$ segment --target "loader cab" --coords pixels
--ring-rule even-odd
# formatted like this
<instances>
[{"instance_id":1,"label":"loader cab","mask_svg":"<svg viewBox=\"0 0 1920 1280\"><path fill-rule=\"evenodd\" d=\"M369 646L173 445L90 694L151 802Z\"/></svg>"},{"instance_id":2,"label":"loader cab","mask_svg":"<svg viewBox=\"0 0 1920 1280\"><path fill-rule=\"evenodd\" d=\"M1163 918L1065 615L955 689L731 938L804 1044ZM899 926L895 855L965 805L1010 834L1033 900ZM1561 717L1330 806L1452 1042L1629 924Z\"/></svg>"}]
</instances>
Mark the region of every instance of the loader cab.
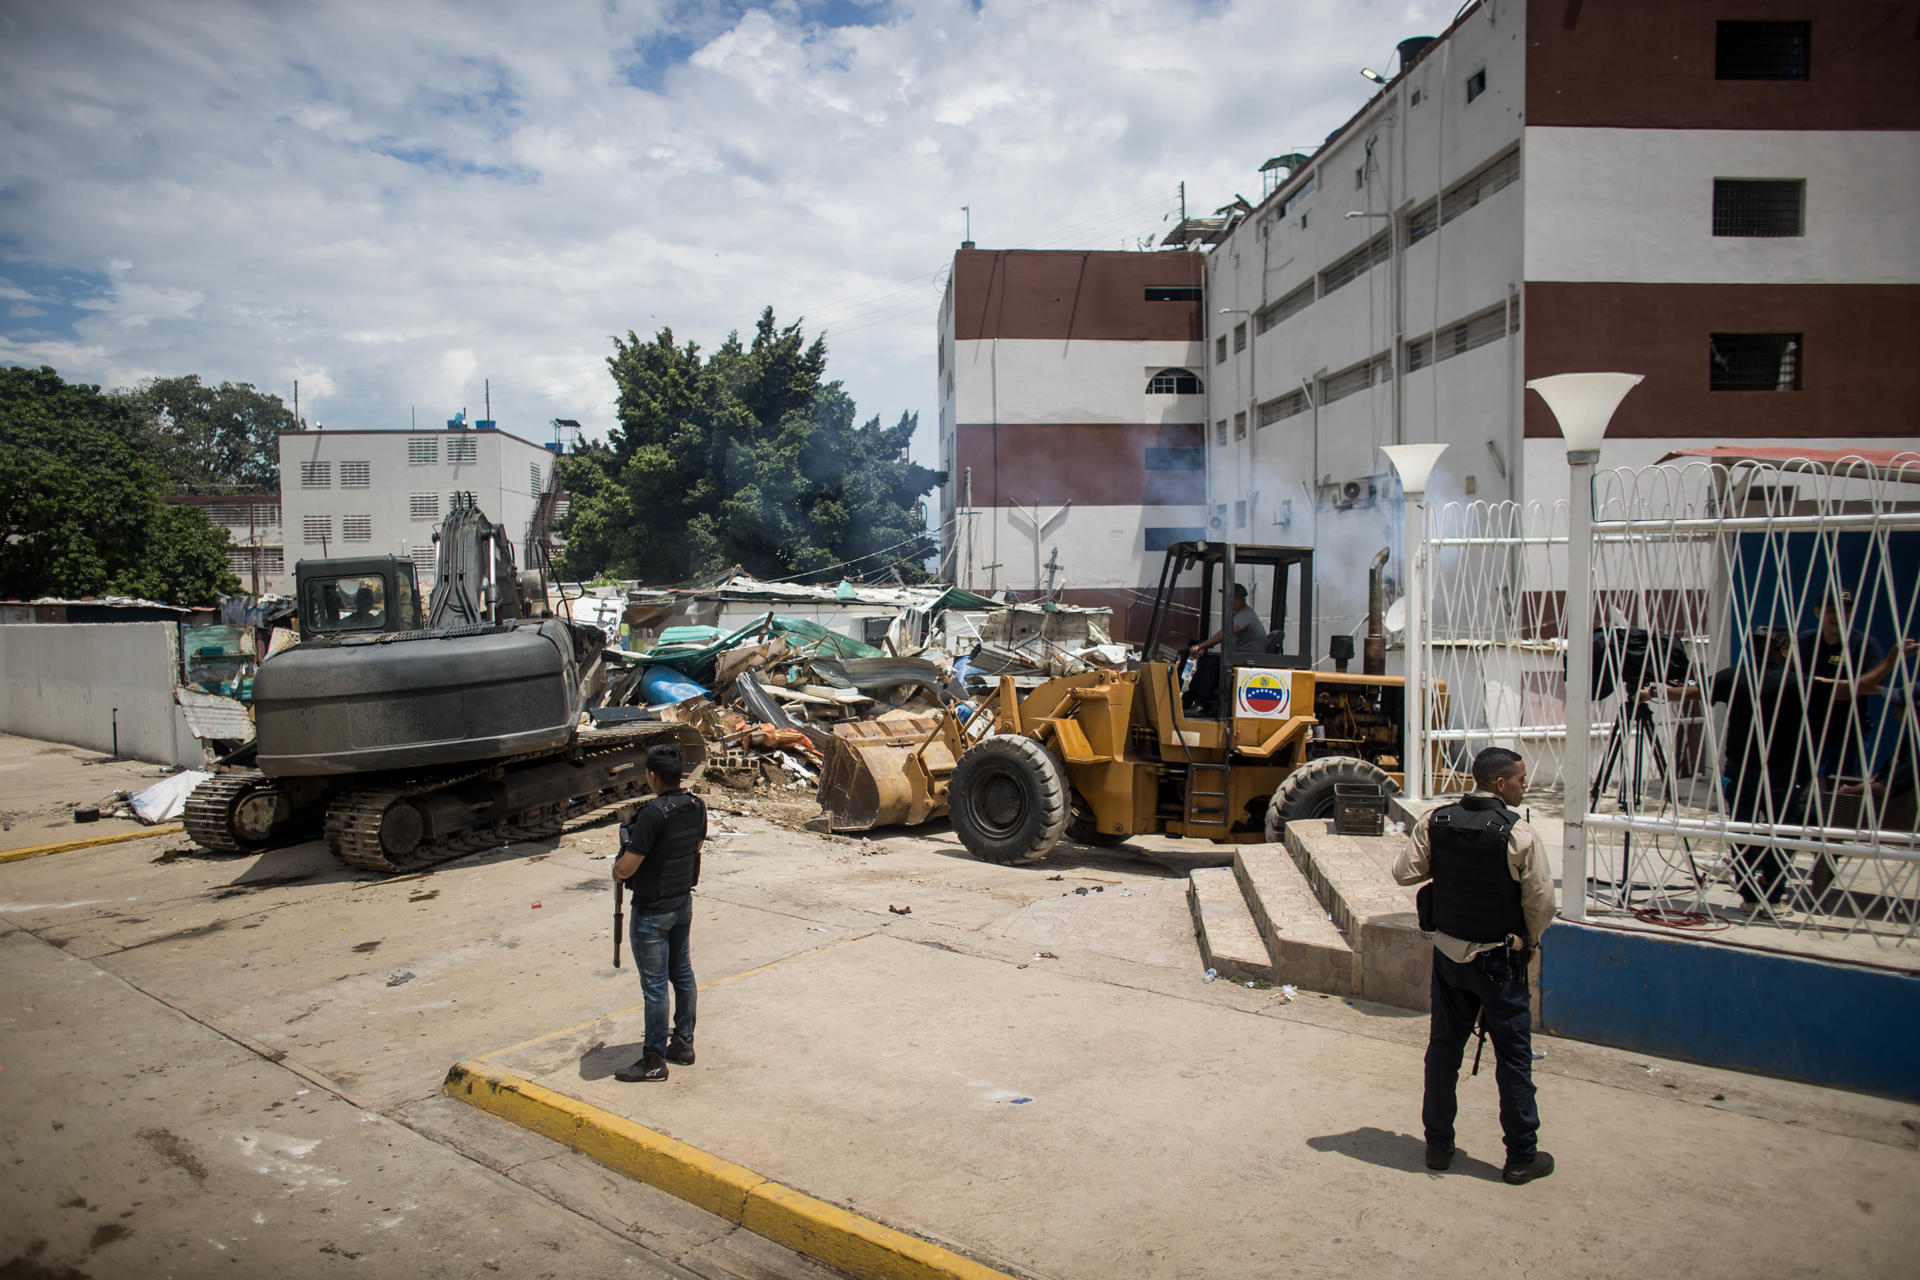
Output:
<instances>
[{"instance_id":1,"label":"loader cab","mask_svg":"<svg viewBox=\"0 0 1920 1280\"><path fill-rule=\"evenodd\" d=\"M1195 541L1172 544L1166 551L1143 651L1147 660L1177 663L1185 646L1221 633L1216 662L1199 663L1187 693L1190 714L1219 717L1232 700L1225 692L1232 687L1235 671L1242 667L1305 668L1313 666L1312 603L1312 549ZM1247 605L1263 623L1266 638L1249 643L1232 625L1236 584L1247 589Z\"/></svg>"},{"instance_id":2,"label":"loader cab","mask_svg":"<svg viewBox=\"0 0 1920 1280\"><path fill-rule=\"evenodd\" d=\"M410 559L388 556L298 562L295 572L300 634L302 642L319 638L420 630L424 625L414 566Z\"/></svg>"}]
</instances>

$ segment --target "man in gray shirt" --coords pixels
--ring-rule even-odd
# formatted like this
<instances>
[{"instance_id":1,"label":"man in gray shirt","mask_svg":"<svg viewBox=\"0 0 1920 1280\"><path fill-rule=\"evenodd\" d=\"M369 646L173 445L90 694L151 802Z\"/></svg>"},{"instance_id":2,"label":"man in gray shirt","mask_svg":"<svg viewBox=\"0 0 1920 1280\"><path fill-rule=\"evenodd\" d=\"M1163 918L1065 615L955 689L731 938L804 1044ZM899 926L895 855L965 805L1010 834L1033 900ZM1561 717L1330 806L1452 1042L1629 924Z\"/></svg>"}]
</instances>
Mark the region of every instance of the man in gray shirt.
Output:
<instances>
[{"instance_id":1,"label":"man in gray shirt","mask_svg":"<svg viewBox=\"0 0 1920 1280\"><path fill-rule=\"evenodd\" d=\"M1236 654L1265 653L1269 632L1249 603L1247 589L1243 584L1235 583L1233 590L1234 609L1231 621ZM1189 686L1187 701L1191 706L1210 706L1218 690L1220 656L1203 652L1222 642L1226 630L1224 626L1210 637L1189 648L1188 652L1201 651L1203 655L1196 664Z\"/></svg>"}]
</instances>

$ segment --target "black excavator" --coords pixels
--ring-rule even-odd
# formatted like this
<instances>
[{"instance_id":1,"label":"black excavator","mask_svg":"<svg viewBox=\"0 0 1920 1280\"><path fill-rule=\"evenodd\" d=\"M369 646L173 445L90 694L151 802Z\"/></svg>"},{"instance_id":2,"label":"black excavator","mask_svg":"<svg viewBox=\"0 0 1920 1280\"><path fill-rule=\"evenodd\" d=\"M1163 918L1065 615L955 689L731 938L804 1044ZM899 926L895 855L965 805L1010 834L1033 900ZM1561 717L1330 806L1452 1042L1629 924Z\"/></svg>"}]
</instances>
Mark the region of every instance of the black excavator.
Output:
<instances>
[{"instance_id":1,"label":"black excavator","mask_svg":"<svg viewBox=\"0 0 1920 1280\"><path fill-rule=\"evenodd\" d=\"M691 769L705 761L705 741L689 726L664 723L582 728L583 713L604 685L603 632L553 614L542 573L517 571L509 538L461 493L439 529L435 586L423 606L411 560L395 556L301 561L295 571L299 641L263 661L253 683L255 738L188 797L184 821L195 843L218 852L247 853L323 834L336 857L356 868L388 873L415 871L480 848L556 834L565 820L646 794L645 753L654 743L676 742Z\"/></svg>"}]
</instances>

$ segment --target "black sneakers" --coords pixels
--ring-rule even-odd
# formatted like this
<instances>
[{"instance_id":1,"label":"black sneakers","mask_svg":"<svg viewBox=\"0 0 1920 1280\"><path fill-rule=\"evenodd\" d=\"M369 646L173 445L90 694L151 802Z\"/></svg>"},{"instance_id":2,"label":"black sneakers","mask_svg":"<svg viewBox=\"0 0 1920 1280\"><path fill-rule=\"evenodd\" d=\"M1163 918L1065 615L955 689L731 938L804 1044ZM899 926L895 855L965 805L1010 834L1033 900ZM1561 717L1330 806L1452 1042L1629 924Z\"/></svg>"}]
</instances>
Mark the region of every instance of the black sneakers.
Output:
<instances>
[{"instance_id":1,"label":"black sneakers","mask_svg":"<svg viewBox=\"0 0 1920 1280\"><path fill-rule=\"evenodd\" d=\"M1456 1148L1451 1144L1444 1145L1429 1143L1426 1148L1425 1164L1428 1169L1436 1171L1448 1170Z\"/></svg>"},{"instance_id":2,"label":"black sneakers","mask_svg":"<svg viewBox=\"0 0 1920 1280\"><path fill-rule=\"evenodd\" d=\"M1555 1168L1553 1157L1545 1151L1538 1151L1526 1162L1508 1161L1502 1171L1502 1178L1507 1184L1520 1185L1550 1175Z\"/></svg>"},{"instance_id":3,"label":"black sneakers","mask_svg":"<svg viewBox=\"0 0 1920 1280\"><path fill-rule=\"evenodd\" d=\"M639 1060L627 1067L621 1068L614 1072L614 1079L624 1082L654 1082L668 1080L669 1071L665 1060L660 1054L648 1052Z\"/></svg>"},{"instance_id":4,"label":"black sneakers","mask_svg":"<svg viewBox=\"0 0 1920 1280\"><path fill-rule=\"evenodd\" d=\"M677 1065L689 1066L695 1063L695 1053L692 1043L675 1036L670 1036L663 1053L666 1060Z\"/></svg>"}]
</instances>

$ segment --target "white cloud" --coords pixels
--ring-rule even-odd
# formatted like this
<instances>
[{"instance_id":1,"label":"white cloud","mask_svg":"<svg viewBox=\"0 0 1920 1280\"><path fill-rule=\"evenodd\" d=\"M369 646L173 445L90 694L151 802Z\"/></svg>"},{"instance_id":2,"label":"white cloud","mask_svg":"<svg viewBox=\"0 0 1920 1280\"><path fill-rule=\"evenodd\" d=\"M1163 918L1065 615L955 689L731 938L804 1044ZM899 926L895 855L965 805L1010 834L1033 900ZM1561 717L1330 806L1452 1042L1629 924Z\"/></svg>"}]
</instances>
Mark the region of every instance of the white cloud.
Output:
<instances>
[{"instance_id":1,"label":"white cloud","mask_svg":"<svg viewBox=\"0 0 1920 1280\"><path fill-rule=\"evenodd\" d=\"M832 365L866 415L918 410L928 439L935 410L934 313L968 203L983 247L1114 248L1165 230L1181 179L1198 211L1258 190L1261 160L1339 125L1371 92L1354 68L1388 65L1396 39L1443 28L1455 0L1186 2L909 0L866 7L870 26L829 27L814 3L754 8L580 0L541 7L426 0L311 0L304 5L73 0L13 8L0 59L0 298L17 304L0 336L0 361L53 364L72 379L116 385L161 372L246 380L287 395L298 377L304 414L333 426L398 427L481 410L486 378L503 427L539 439L553 416L611 425L608 336L667 326L710 347L766 305L829 331Z\"/></svg>"}]
</instances>

